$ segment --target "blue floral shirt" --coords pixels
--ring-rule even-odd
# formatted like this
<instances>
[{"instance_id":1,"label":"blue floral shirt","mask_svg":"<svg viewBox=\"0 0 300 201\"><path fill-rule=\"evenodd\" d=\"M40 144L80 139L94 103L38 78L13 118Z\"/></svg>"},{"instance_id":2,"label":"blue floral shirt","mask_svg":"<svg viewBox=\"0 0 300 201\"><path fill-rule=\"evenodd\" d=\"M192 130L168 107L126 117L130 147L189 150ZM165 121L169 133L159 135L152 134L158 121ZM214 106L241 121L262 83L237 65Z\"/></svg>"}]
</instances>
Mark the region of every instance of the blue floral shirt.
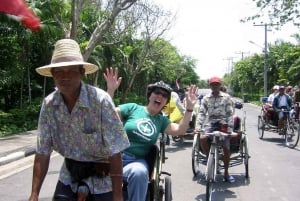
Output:
<instances>
[{"instance_id":1,"label":"blue floral shirt","mask_svg":"<svg viewBox=\"0 0 300 201\"><path fill-rule=\"evenodd\" d=\"M231 129L233 126L233 104L231 98L228 94L221 92L219 92L218 96L215 96L211 93L203 97L200 108L196 123L196 128L198 128L199 129L201 124L206 123L207 126L211 123L219 122L223 124L227 124Z\"/></svg>"},{"instance_id":2,"label":"blue floral shirt","mask_svg":"<svg viewBox=\"0 0 300 201\"><path fill-rule=\"evenodd\" d=\"M46 155L50 155L53 150L65 157L80 161L99 161L108 160L108 157L120 152L129 146L129 142L125 131L118 115L115 110L114 104L110 96L104 90L85 84L82 81L81 86L80 96L70 114L58 89L45 98L41 109L38 126L37 147L37 153ZM86 179L85 181L89 186L92 194L98 194L108 192L112 190L110 177L100 178L95 176ZM77 190L77 183L72 183L69 171L66 168L65 164L63 164L58 179L66 185L70 185L74 192Z\"/></svg>"}]
</instances>

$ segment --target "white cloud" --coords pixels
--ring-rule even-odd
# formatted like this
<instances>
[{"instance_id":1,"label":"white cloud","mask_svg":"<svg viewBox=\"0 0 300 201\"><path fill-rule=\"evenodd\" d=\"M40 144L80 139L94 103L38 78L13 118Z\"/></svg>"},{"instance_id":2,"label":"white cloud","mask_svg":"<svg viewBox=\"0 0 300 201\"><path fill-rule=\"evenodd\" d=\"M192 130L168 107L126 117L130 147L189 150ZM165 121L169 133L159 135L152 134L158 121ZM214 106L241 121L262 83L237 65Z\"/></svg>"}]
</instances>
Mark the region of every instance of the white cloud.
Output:
<instances>
[{"instance_id":1,"label":"white cloud","mask_svg":"<svg viewBox=\"0 0 300 201\"><path fill-rule=\"evenodd\" d=\"M177 47L181 54L190 56L198 60L197 67L197 71L201 79L207 79L213 75L222 76L228 71L230 64L229 58L233 58L235 62L241 59L241 52L246 56L255 52L259 53L262 50L259 46L263 47L265 37L264 26L253 26L252 22L246 23L240 23L240 19L251 15L255 13L254 3L250 0L205 1L193 0L155 0L155 2L161 4L164 8L173 12L178 12L177 19L174 25L167 36L171 39L171 43ZM292 41L291 34L296 33L297 29L291 26L285 28L284 31L268 31L267 37L269 43L274 42L277 38ZM248 42L253 41L258 45L254 45Z\"/></svg>"}]
</instances>

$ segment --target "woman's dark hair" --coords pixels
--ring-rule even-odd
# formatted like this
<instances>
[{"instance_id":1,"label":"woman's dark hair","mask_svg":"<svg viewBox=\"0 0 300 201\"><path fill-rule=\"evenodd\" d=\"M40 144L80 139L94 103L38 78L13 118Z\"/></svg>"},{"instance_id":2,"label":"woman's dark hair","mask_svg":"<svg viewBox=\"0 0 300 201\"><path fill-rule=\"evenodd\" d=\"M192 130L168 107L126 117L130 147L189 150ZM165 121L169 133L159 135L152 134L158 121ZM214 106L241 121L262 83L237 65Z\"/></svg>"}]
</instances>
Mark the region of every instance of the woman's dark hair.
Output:
<instances>
[{"instance_id":1,"label":"woman's dark hair","mask_svg":"<svg viewBox=\"0 0 300 201\"><path fill-rule=\"evenodd\" d=\"M167 92L168 94L167 102L168 104L171 98L171 96L172 88L167 84L162 81L159 82L157 82L153 84L149 84L147 90L147 99L149 102L149 98L152 92L157 88L159 88Z\"/></svg>"}]
</instances>

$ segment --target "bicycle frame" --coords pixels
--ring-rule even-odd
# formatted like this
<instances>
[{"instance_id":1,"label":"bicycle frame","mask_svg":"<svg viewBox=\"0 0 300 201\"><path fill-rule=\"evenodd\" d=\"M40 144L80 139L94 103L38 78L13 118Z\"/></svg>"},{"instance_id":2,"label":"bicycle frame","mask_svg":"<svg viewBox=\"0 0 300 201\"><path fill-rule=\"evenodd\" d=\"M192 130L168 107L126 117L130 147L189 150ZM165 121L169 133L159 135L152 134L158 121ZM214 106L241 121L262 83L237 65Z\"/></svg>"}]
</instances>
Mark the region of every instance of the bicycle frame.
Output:
<instances>
[{"instance_id":1,"label":"bicycle frame","mask_svg":"<svg viewBox=\"0 0 300 201\"><path fill-rule=\"evenodd\" d=\"M211 200L212 190L212 183L216 182L216 177L219 166L219 149L220 145L219 142L221 142L225 140L225 139L229 134L218 131L215 131L211 133L204 133L207 135L212 136L212 139L209 152L207 165L206 170L206 201L210 201Z\"/></svg>"}]
</instances>

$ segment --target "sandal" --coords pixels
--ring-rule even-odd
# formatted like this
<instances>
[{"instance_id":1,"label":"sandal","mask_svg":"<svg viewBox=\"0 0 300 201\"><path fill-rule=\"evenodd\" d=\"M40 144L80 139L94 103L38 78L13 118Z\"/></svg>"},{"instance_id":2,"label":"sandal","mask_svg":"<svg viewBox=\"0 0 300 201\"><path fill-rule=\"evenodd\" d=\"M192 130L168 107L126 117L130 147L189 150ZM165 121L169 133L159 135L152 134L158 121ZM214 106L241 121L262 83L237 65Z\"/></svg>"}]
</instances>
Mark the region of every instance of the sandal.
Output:
<instances>
[{"instance_id":1,"label":"sandal","mask_svg":"<svg viewBox=\"0 0 300 201\"><path fill-rule=\"evenodd\" d=\"M229 175L225 177L224 178L225 183L226 182L233 183L235 182L235 178L233 176Z\"/></svg>"}]
</instances>

